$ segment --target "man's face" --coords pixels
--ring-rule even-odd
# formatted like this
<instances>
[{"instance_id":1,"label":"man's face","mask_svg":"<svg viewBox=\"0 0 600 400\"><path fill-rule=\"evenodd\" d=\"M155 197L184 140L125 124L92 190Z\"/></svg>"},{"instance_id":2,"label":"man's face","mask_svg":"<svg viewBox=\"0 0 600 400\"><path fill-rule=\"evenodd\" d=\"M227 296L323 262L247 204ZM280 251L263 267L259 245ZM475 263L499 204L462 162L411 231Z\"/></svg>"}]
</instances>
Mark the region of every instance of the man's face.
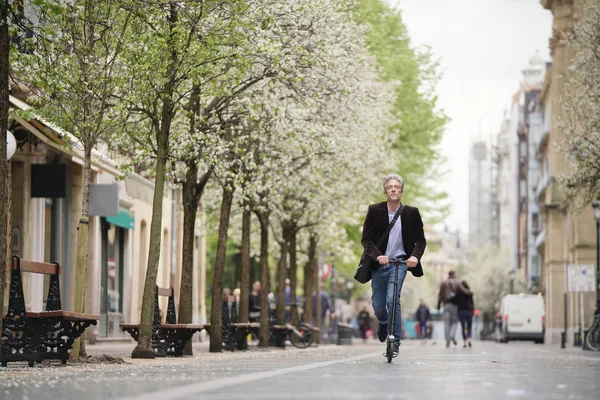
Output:
<instances>
[{"instance_id":1,"label":"man's face","mask_svg":"<svg viewBox=\"0 0 600 400\"><path fill-rule=\"evenodd\" d=\"M398 180L392 179L386 184L385 189L385 193L387 200L392 202L396 202L400 201L403 193L401 184Z\"/></svg>"},{"instance_id":2,"label":"man's face","mask_svg":"<svg viewBox=\"0 0 600 400\"><path fill-rule=\"evenodd\" d=\"M261 284L259 282L255 282L253 285L253 290L256 292L260 291L261 288Z\"/></svg>"}]
</instances>

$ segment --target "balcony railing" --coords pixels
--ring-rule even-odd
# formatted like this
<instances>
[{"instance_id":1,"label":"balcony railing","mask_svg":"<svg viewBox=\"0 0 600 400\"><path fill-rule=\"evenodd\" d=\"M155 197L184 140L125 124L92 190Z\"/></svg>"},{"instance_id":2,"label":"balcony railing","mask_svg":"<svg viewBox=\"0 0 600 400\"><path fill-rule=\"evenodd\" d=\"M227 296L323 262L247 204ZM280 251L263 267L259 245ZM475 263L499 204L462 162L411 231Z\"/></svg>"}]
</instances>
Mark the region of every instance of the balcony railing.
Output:
<instances>
[{"instance_id":1,"label":"balcony railing","mask_svg":"<svg viewBox=\"0 0 600 400\"><path fill-rule=\"evenodd\" d=\"M535 245L536 249L538 249L542 246L544 245L545 241L546 238L544 237L546 236L545 231L543 228L536 236L535 241Z\"/></svg>"},{"instance_id":2,"label":"balcony railing","mask_svg":"<svg viewBox=\"0 0 600 400\"><path fill-rule=\"evenodd\" d=\"M555 181L555 178L552 176L549 177L547 176L543 178L542 178L535 189L535 195L537 199L541 199L540 198L544 193L547 188Z\"/></svg>"},{"instance_id":3,"label":"balcony railing","mask_svg":"<svg viewBox=\"0 0 600 400\"><path fill-rule=\"evenodd\" d=\"M548 130L544 130L539 139L539 141L537 144L537 153L540 154L544 153L544 151L548 142L549 132Z\"/></svg>"}]
</instances>

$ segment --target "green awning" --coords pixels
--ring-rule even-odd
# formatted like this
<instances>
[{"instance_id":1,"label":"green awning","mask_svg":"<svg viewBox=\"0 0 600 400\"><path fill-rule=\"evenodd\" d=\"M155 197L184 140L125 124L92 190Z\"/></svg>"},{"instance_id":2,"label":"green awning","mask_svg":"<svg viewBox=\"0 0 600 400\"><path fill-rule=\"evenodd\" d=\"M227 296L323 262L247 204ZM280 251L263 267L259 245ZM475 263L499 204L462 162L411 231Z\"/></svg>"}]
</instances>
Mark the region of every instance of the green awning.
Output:
<instances>
[{"instance_id":1,"label":"green awning","mask_svg":"<svg viewBox=\"0 0 600 400\"><path fill-rule=\"evenodd\" d=\"M119 208L119 211L117 215L105 217L106 221L117 226L127 229L134 229L134 224L135 220L133 214L128 210L123 208Z\"/></svg>"}]
</instances>

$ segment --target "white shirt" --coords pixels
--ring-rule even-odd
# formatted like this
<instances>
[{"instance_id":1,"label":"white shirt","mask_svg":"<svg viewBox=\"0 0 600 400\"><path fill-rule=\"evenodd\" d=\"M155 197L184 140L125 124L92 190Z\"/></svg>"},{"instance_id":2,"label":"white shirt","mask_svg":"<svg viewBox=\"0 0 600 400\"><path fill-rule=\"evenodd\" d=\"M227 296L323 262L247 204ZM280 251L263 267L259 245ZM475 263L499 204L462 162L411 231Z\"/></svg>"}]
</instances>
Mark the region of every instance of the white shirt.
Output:
<instances>
[{"instance_id":1,"label":"white shirt","mask_svg":"<svg viewBox=\"0 0 600 400\"><path fill-rule=\"evenodd\" d=\"M391 260L401 256L405 256L406 254L403 243L402 234L402 229L401 218L400 215L392 228L389 233L388 243L386 249L385 254ZM388 206L388 222L391 223L396 212L391 212Z\"/></svg>"}]
</instances>

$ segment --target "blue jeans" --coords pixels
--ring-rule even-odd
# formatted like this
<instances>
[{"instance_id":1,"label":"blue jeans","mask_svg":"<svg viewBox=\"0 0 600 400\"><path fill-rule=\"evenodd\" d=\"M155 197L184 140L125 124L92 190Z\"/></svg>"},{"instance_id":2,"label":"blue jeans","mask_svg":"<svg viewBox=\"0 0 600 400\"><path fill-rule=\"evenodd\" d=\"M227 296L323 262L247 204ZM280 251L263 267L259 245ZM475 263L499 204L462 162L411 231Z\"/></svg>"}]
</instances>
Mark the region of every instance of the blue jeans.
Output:
<instances>
[{"instance_id":1,"label":"blue jeans","mask_svg":"<svg viewBox=\"0 0 600 400\"><path fill-rule=\"evenodd\" d=\"M427 338L428 334L428 326L427 321L419 321L420 334L420 338Z\"/></svg>"},{"instance_id":2,"label":"blue jeans","mask_svg":"<svg viewBox=\"0 0 600 400\"><path fill-rule=\"evenodd\" d=\"M380 324L388 324L388 335L391 326L393 299L393 292L395 273L395 265L389 265L385 266L381 265L378 269L372 272L372 305L374 309L375 315ZM398 267L398 291L395 297L397 302L396 310L395 325L393 334L396 342L400 342L402 320L400 295L407 272L406 262L402 262Z\"/></svg>"}]
</instances>

